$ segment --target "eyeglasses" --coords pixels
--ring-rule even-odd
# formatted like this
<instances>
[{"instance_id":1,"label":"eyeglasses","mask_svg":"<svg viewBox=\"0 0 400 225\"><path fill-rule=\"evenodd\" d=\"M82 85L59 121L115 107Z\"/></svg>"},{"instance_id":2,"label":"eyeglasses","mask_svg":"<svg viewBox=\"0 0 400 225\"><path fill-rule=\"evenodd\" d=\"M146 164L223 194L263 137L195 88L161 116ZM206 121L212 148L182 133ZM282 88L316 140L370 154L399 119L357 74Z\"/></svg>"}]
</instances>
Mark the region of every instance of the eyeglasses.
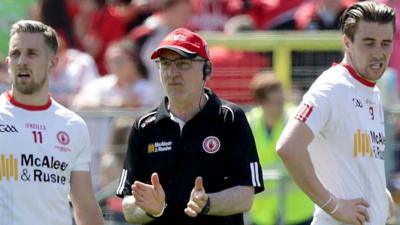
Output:
<instances>
[{"instance_id":1,"label":"eyeglasses","mask_svg":"<svg viewBox=\"0 0 400 225\"><path fill-rule=\"evenodd\" d=\"M187 70L192 68L192 65L193 61L206 61L203 59L193 59L181 58L173 59L161 58L155 61L161 70L168 70L171 68L172 64L173 62L178 70Z\"/></svg>"}]
</instances>

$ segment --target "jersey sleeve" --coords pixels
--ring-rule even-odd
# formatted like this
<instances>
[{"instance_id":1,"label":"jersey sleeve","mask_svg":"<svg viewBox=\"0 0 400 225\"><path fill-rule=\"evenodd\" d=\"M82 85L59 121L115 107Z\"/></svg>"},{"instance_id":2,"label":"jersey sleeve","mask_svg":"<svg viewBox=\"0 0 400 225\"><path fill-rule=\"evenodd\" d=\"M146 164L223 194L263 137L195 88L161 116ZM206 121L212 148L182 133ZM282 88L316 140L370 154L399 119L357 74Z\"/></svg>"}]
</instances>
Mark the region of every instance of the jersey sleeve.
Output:
<instances>
[{"instance_id":1,"label":"jersey sleeve","mask_svg":"<svg viewBox=\"0 0 400 225\"><path fill-rule=\"evenodd\" d=\"M242 110L238 109L234 115L235 117L233 123L232 132L233 136L231 140L233 140L232 147L232 155L231 168L233 179L233 185L249 186L253 186L255 189L255 193L258 193L264 190L263 178L262 171L258 156L254 138L251 129L244 113Z\"/></svg>"},{"instance_id":2,"label":"jersey sleeve","mask_svg":"<svg viewBox=\"0 0 400 225\"><path fill-rule=\"evenodd\" d=\"M121 175L118 185L116 193L117 196L122 198L126 195L131 195L132 190L131 186L134 182L134 181L138 180L143 182L145 178L144 176L145 160L144 155L141 150L140 139L139 127L137 121L136 121L133 127L129 136L128 146L126 155Z\"/></svg>"},{"instance_id":3,"label":"jersey sleeve","mask_svg":"<svg viewBox=\"0 0 400 225\"><path fill-rule=\"evenodd\" d=\"M302 101L298 107L294 118L305 123L312 131L315 136L325 127L329 120L331 112L331 108L329 98L331 90L330 86L322 84L318 84L312 86L309 91L305 94Z\"/></svg>"},{"instance_id":4,"label":"jersey sleeve","mask_svg":"<svg viewBox=\"0 0 400 225\"><path fill-rule=\"evenodd\" d=\"M81 147L80 152L77 157L74 163L74 165L72 169L74 171L88 171L90 170L91 152L91 147L89 134L88 129L85 123L82 121L83 124L79 127L80 129L78 133L80 136L79 135L80 141L80 145Z\"/></svg>"}]
</instances>

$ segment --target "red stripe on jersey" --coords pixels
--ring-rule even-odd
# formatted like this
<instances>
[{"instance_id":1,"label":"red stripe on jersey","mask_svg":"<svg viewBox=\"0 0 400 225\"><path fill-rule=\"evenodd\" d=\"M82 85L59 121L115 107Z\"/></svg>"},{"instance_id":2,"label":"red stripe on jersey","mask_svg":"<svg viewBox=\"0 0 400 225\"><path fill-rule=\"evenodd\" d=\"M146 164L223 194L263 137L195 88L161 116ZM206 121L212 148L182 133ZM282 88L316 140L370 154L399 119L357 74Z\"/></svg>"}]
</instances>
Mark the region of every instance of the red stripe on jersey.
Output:
<instances>
[{"instance_id":1,"label":"red stripe on jersey","mask_svg":"<svg viewBox=\"0 0 400 225\"><path fill-rule=\"evenodd\" d=\"M306 122L308 118L312 112L313 110L313 106L312 106L308 104L304 104L300 109L296 116L295 115L295 119L299 120L303 122Z\"/></svg>"},{"instance_id":2,"label":"red stripe on jersey","mask_svg":"<svg viewBox=\"0 0 400 225\"><path fill-rule=\"evenodd\" d=\"M356 72L350 65L343 63L339 64L341 65L347 69L351 76L364 85L368 87L374 87L376 83L374 82L369 81L365 79Z\"/></svg>"},{"instance_id":3,"label":"red stripe on jersey","mask_svg":"<svg viewBox=\"0 0 400 225\"><path fill-rule=\"evenodd\" d=\"M29 105L22 103L18 101L12 96L11 91L8 91L4 93L6 97L14 106L22 108L26 110L33 111L39 111L48 109L51 106L52 102L50 96L48 96L48 100L46 104L45 105L37 106Z\"/></svg>"}]
</instances>

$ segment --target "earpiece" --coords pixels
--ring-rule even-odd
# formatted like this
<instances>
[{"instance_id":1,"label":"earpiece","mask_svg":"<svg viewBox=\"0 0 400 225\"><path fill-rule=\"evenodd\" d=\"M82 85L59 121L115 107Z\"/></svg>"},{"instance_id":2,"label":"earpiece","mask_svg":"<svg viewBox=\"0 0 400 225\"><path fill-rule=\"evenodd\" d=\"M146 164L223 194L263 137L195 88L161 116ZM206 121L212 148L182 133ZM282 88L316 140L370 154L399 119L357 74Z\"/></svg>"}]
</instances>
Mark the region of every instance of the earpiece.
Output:
<instances>
[{"instance_id":1,"label":"earpiece","mask_svg":"<svg viewBox=\"0 0 400 225\"><path fill-rule=\"evenodd\" d=\"M203 66L203 80L205 81L208 75L209 76L210 76L212 71L212 65L210 61L208 60L206 60Z\"/></svg>"}]
</instances>

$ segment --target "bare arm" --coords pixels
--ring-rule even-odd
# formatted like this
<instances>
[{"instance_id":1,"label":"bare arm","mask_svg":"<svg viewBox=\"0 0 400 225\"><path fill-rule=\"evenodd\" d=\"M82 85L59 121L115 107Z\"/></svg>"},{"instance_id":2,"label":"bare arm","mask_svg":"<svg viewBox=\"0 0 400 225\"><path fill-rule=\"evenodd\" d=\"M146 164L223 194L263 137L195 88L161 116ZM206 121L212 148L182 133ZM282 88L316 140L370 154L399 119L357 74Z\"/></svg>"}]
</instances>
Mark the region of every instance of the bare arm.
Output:
<instances>
[{"instance_id":1,"label":"bare arm","mask_svg":"<svg viewBox=\"0 0 400 225\"><path fill-rule=\"evenodd\" d=\"M318 205L324 204L325 201L329 199L329 193L322 185L317 177L309 155L307 147L311 142L313 138L313 133L305 124L297 120L290 120L281 135L276 146L278 154L282 159L284 164L295 181L310 198Z\"/></svg>"},{"instance_id":2,"label":"bare arm","mask_svg":"<svg viewBox=\"0 0 400 225\"><path fill-rule=\"evenodd\" d=\"M388 189L386 189L386 193L388 198L389 204L389 216L387 220L387 224L396 224L397 220L396 209L396 204L393 199L392 195Z\"/></svg>"},{"instance_id":3,"label":"bare arm","mask_svg":"<svg viewBox=\"0 0 400 225\"><path fill-rule=\"evenodd\" d=\"M225 216L232 215L245 212L251 209L254 193L254 187L248 186L235 186L216 193L211 193L207 194L203 186L203 182L201 177L197 177L188 203L187 204L187 208L184 209L184 212L191 217L195 217L202 212L209 198L210 203L209 210L206 214L208 215L221 216Z\"/></svg>"},{"instance_id":4,"label":"bare arm","mask_svg":"<svg viewBox=\"0 0 400 225\"><path fill-rule=\"evenodd\" d=\"M369 218L366 208L369 204L363 199L354 199L348 200L342 199L338 199L329 192L321 183L316 174L308 152L308 146L314 137L310 128L302 122L293 119L288 122L277 143L277 150L278 154L282 159L287 169L295 181L299 186L310 198L313 202L319 206L337 220L358 225L364 224Z\"/></svg>"},{"instance_id":5,"label":"bare arm","mask_svg":"<svg viewBox=\"0 0 400 225\"><path fill-rule=\"evenodd\" d=\"M92 188L91 179L90 173L85 171L72 171L71 176L71 190L70 195L74 210L74 214L77 225L103 225L103 220L101 211L93 192Z\"/></svg>"},{"instance_id":6,"label":"bare arm","mask_svg":"<svg viewBox=\"0 0 400 225\"><path fill-rule=\"evenodd\" d=\"M237 186L224 190L220 192L208 194L210 198L210 210L208 215L220 216L224 216L236 214L245 212L250 210L253 202L254 192L254 187L248 186Z\"/></svg>"}]
</instances>

